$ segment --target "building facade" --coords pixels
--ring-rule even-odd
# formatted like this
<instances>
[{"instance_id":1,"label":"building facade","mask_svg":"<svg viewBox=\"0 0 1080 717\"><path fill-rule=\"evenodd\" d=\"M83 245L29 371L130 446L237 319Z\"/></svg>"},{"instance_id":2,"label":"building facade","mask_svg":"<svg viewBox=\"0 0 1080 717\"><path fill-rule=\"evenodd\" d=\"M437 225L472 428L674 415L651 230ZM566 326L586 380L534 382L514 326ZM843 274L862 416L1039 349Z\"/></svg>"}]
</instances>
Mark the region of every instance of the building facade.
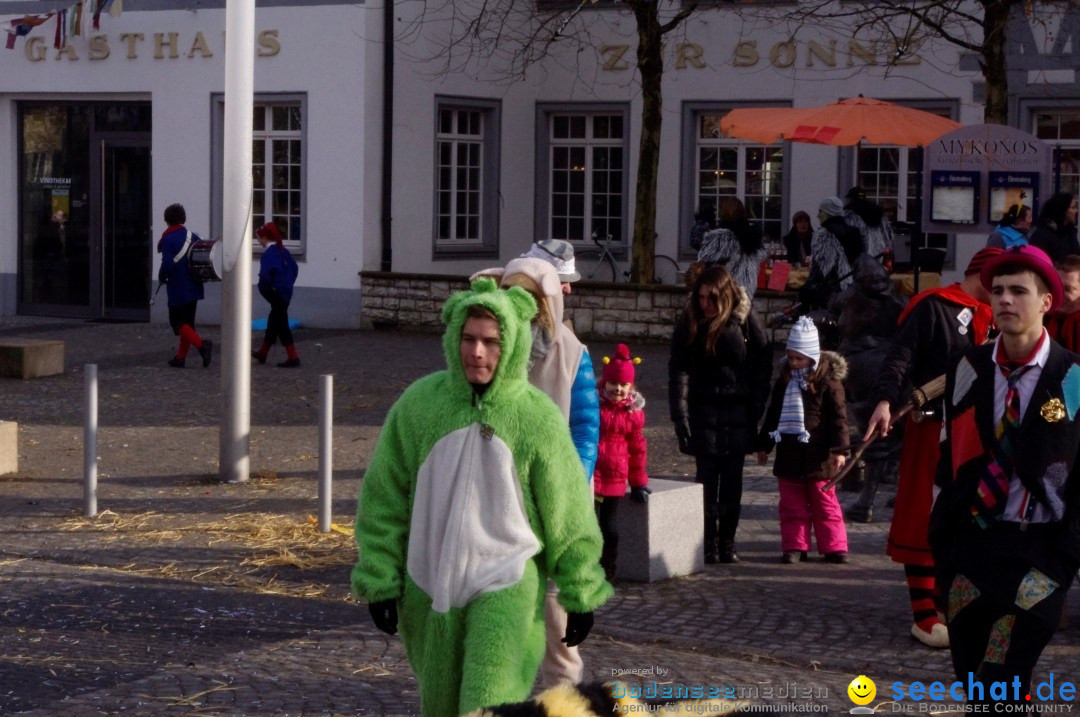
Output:
<instances>
[{"instance_id":1,"label":"building facade","mask_svg":"<svg viewBox=\"0 0 1080 717\"><path fill-rule=\"evenodd\" d=\"M91 2L86 2L80 23L75 4L0 1L0 20L45 18L0 53L0 141L4 146L0 185L0 215L7 218L0 230L0 312L89 318L167 321L164 300L151 305L160 257L156 250L164 208L175 201L185 205L189 228L207 239L222 233L222 134L224 95L224 0L128 2L124 10L101 13L95 30ZM254 66L253 225L275 220L301 265L293 313L316 326L355 326L359 322L359 275L366 235L378 232L378 135L366 129L380 125L381 17L362 4L323 0L258 4ZM207 284L207 299L199 309L200 322L220 321L220 284ZM256 297L255 316L264 302Z\"/></svg>"},{"instance_id":2,"label":"building facade","mask_svg":"<svg viewBox=\"0 0 1080 717\"><path fill-rule=\"evenodd\" d=\"M457 277L509 260L543 237L568 239L584 250L601 238L624 262L629 254L643 102L636 64L637 22L622 2L502 1L514 10L495 24L471 24L478 2L259 1L256 9L253 224L276 220L302 267L291 312L310 326L360 326L364 319L361 271ZM93 27L94 0L78 3L0 0L0 20L8 30L27 24L0 53L0 167L0 313L166 321L164 302L153 303L163 208L177 200L187 206L188 226L208 239L222 234L222 145L225 0L112 0ZM656 251L686 266L694 254L688 243L694 211L736 195L771 239L779 239L799 209L814 215L821 199L859 185L897 220L913 220L918 209L912 151L892 146L831 147L784 142L763 146L724 136L718 125L725 113L736 107L820 105L860 94L932 111L970 125L983 122L983 77L974 58L943 39L904 43L859 28L798 18L797 5L706 3L665 37ZM1009 30L1009 123L1061 147L1062 189L1078 190L1080 157L1080 7L1038 2L1027 16L1019 5ZM934 235L954 273L983 242L982 236ZM220 319L217 285L210 285L199 319L212 324ZM660 3L669 17L680 5Z\"/></svg>"},{"instance_id":3,"label":"building facade","mask_svg":"<svg viewBox=\"0 0 1080 717\"><path fill-rule=\"evenodd\" d=\"M623 2L515 2L518 11L471 25L464 21L480 3L403 4L396 20L395 130L407 135L393 144L396 185L411 188L394 196L394 269L460 275L488 262L504 262L543 237L567 238L581 248L592 248L591 237L610 238L619 256L628 256L643 102L636 66L637 22ZM800 3L701 3L699 9L665 37L663 99L656 251L685 264L693 258L689 234L696 208L713 206L725 195L735 195L773 241L789 229L791 214L803 209L816 219L819 200L859 185L896 220L914 222L919 209L913 152L904 147L861 145L847 149L782 141L766 147L725 136L719 122L733 107L814 107L861 94L936 113L967 124L982 124L985 86L975 57L943 39L923 38L906 45L887 33L866 27L865 17L821 22L799 14ZM1076 74L1080 7L1039 2L1027 16L1019 3L1009 29L1010 124L1063 147L1062 189L1077 191L1080 150L1080 79ZM946 269L961 268L986 237L941 234L927 240L947 252ZM661 3L663 22L679 11L679 3ZM540 32L523 17L555 18Z\"/></svg>"}]
</instances>

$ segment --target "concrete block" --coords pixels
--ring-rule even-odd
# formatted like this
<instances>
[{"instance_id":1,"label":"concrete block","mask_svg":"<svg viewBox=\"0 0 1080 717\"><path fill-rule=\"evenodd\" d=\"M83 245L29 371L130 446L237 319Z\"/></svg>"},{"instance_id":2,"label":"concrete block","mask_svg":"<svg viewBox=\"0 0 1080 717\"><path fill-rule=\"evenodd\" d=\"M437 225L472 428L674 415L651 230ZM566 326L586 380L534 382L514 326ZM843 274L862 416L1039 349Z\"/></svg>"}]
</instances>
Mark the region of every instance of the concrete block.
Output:
<instances>
[{"instance_id":1,"label":"concrete block","mask_svg":"<svg viewBox=\"0 0 1080 717\"><path fill-rule=\"evenodd\" d=\"M0 475L18 472L18 458L17 423L8 421L0 421Z\"/></svg>"},{"instance_id":2,"label":"concrete block","mask_svg":"<svg viewBox=\"0 0 1080 717\"><path fill-rule=\"evenodd\" d=\"M619 543L615 577L622 579L651 582L704 571L704 545L703 490L701 484L661 479L650 479L649 486L653 491L647 504L640 505L625 498L617 513Z\"/></svg>"},{"instance_id":3,"label":"concrete block","mask_svg":"<svg viewBox=\"0 0 1080 717\"><path fill-rule=\"evenodd\" d=\"M57 340L48 340L13 338L0 339L0 377L27 379L64 373L64 342Z\"/></svg>"}]
</instances>

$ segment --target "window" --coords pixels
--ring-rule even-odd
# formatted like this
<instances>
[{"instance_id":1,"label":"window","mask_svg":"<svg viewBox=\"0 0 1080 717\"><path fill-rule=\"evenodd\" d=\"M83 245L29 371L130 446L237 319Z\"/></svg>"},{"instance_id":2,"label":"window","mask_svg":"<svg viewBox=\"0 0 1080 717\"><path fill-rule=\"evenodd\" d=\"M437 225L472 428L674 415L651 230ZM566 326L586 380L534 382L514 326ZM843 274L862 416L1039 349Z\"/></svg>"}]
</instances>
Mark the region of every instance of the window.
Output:
<instances>
[{"instance_id":1,"label":"window","mask_svg":"<svg viewBox=\"0 0 1080 717\"><path fill-rule=\"evenodd\" d=\"M693 165L693 207L690 215L699 208L715 209L723 196L735 196L744 203L749 221L760 228L766 236L766 241L780 241L784 217L783 200L784 151L781 144L760 145L723 136L719 123L728 110L718 111L700 111L694 113L695 131Z\"/></svg>"},{"instance_id":2,"label":"window","mask_svg":"<svg viewBox=\"0 0 1080 717\"><path fill-rule=\"evenodd\" d=\"M889 145L859 145L856 154L855 184L865 192L867 199L876 203L882 208L891 222L915 222L921 213L920 194L916 179L916 168L913 154L909 148ZM932 233L926 235L926 247L946 250L947 261L953 261L951 235ZM902 103L944 117L954 117L951 108L938 105L923 106L917 103ZM898 259L906 259L910 254L908 247L893 246ZM846 192L849 187L843 187L841 191Z\"/></svg>"},{"instance_id":3,"label":"window","mask_svg":"<svg viewBox=\"0 0 1080 717\"><path fill-rule=\"evenodd\" d=\"M274 221L291 251L299 249L303 237L302 228L303 209L302 112L299 103L270 104L255 103L254 110L252 160L252 200L253 226L258 227Z\"/></svg>"},{"instance_id":4,"label":"window","mask_svg":"<svg viewBox=\"0 0 1080 717\"><path fill-rule=\"evenodd\" d=\"M1035 136L1055 146L1060 146L1060 190L1075 195L1080 194L1080 110L1074 110L1049 112L1039 111L1035 113Z\"/></svg>"},{"instance_id":5,"label":"window","mask_svg":"<svg viewBox=\"0 0 1080 717\"><path fill-rule=\"evenodd\" d=\"M294 255L302 256L306 249L306 140L307 110L306 96L302 94L255 95L253 109L252 162L252 224L254 229L271 220L277 225L286 246ZM224 96L216 93L213 97L213 108L211 173L212 183L211 236L221 236L223 229L223 180L220 169L223 165ZM257 243L253 241L255 253L261 251Z\"/></svg>"},{"instance_id":6,"label":"window","mask_svg":"<svg viewBox=\"0 0 1080 717\"><path fill-rule=\"evenodd\" d=\"M435 148L435 255L489 255L497 253L497 229L498 211L496 174L498 165L497 118L498 104L486 101L445 99L437 102Z\"/></svg>"},{"instance_id":7,"label":"window","mask_svg":"<svg viewBox=\"0 0 1080 717\"><path fill-rule=\"evenodd\" d=\"M444 240L480 242L481 186L483 135L479 111L467 110L441 109L439 113L439 128L437 138L437 171L438 221L437 239Z\"/></svg>"},{"instance_id":8,"label":"window","mask_svg":"<svg viewBox=\"0 0 1080 717\"><path fill-rule=\"evenodd\" d=\"M610 237L614 244L625 246L627 239L626 194L628 181L626 167L628 132L626 109L622 106L600 106L580 107L564 106L547 108L541 107L537 127L541 159L537 162L538 212L537 237L562 239L583 244L595 236L602 239Z\"/></svg>"}]
</instances>

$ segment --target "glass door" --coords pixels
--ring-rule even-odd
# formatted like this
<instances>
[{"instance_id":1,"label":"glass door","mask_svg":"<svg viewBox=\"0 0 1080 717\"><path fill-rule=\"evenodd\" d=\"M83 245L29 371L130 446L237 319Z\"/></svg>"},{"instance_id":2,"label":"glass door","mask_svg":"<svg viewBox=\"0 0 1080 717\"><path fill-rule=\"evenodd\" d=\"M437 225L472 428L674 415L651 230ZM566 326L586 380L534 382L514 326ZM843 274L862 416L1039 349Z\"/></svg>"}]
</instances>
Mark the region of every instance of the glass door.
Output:
<instances>
[{"instance_id":1,"label":"glass door","mask_svg":"<svg viewBox=\"0 0 1080 717\"><path fill-rule=\"evenodd\" d=\"M92 313L101 318L127 320L148 320L153 246L151 231L151 172L150 141L139 139L102 139L100 143L100 233L94 244L95 259L93 289Z\"/></svg>"},{"instance_id":2,"label":"glass door","mask_svg":"<svg viewBox=\"0 0 1080 717\"><path fill-rule=\"evenodd\" d=\"M153 244L151 236L151 104L144 102L109 102L27 101L19 103L19 233L17 310L20 314L148 321Z\"/></svg>"}]
</instances>

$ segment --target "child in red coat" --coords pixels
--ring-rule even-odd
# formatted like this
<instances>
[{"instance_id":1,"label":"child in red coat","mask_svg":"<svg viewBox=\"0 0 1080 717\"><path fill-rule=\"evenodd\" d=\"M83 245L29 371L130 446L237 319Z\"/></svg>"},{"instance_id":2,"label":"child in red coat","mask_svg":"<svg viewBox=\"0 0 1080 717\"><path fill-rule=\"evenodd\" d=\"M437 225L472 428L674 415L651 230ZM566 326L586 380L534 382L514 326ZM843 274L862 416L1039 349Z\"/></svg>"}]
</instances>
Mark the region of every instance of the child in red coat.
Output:
<instances>
[{"instance_id":1,"label":"child in red coat","mask_svg":"<svg viewBox=\"0 0 1080 717\"><path fill-rule=\"evenodd\" d=\"M640 362L640 358L631 359L628 347L624 344L619 344L613 357L604 357L605 366L598 387L600 398L600 429L597 458L593 479L596 512L603 539L601 564L609 581L615 574L618 540L616 514L618 506L625 494L628 480L631 487L630 499L639 503L646 503L650 492L646 470L647 448L643 430L645 419L643 409L644 399L634 388L635 364Z\"/></svg>"}]
</instances>

